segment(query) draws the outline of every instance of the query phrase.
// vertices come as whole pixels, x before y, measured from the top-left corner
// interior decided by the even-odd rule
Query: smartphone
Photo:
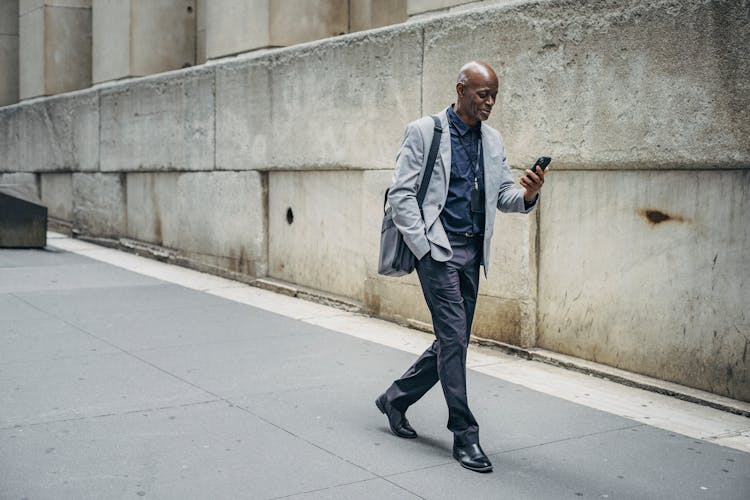
[[[551,161],[551,157],[541,156],[536,161],[533,166],[531,170],[538,174],[540,173],[540,170],[543,171],[547,168]]]

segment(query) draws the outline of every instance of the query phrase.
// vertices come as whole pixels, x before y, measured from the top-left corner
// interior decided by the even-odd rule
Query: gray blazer
[[[453,252],[439,217],[446,201],[450,177],[451,155],[451,143],[446,109],[437,115],[442,123],[443,133],[431,180],[422,205],[423,220],[416,200],[416,196],[434,132],[434,123],[431,117],[427,116],[410,123],[406,127],[403,140],[397,156],[393,183],[388,196],[388,201],[392,209],[394,223],[402,234],[407,245],[419,260],[430,251],[432,259],[445,262],[452,258]],[[528,213],[533,209],[533,205],[526,210],[523,197],[524,189],[515,187],[515,182],[511,176],[503,141],[498,131],[482,123],[481,129],[484,166],[485,198],[486,203],[485,214],[483,265],[486,273],[488,269],[490,245],[494,227],[495,207],[504,212]]]

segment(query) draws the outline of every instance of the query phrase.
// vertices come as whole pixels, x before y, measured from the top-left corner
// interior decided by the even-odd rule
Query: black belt
[[[463,237],[468,238],[481,237],[485,234],[481,233],[461,232],[454,232],[446,231],[447,234],[452,236]]]

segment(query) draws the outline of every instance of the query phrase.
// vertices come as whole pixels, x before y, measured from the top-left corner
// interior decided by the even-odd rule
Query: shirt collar
[[[481,121],[475,126],[470,126],[461,120],[461,118],[455,113],[453,104],[448,107],[447,111],[450,121],[454,126],[460,136],[465,136],[468,132],[472,131],[476,133],[480,133],[481,125]]]

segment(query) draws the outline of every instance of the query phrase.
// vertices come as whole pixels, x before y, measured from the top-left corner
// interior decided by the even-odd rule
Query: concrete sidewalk
[[[484,448],[496,466],[493,474],[478,474],[462,469],[451,457],[451,437],[445,426],[448,414],[438,386],[408,412],[410,420],[421,436],[414,441],[394,438],[372,401],[430,343],[430,336],[384,322],[51,234],[47,250],[0,250],[0,499],[160,498],[443,499],[605,498],[750,499],[750,419],[477,347],[470,351],[469,393]]]

